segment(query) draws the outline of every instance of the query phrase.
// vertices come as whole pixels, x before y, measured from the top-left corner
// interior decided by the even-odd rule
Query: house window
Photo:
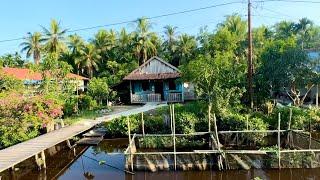
[[[143,82],[142,83],[142,89],[143,91],[147,91],[150,90],[149,83],[150,82],[145,81]]]
[[[175,80],[169,80],[169,90],[176,90],[176,85],[174,81]]]

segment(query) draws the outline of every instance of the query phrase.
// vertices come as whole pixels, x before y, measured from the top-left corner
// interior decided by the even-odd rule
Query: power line
[[[316,4],[320,4],[320,1],[316,1],[302,0],[255,0],[257,1],[252,1],[256,3],[257,2],[262,2],[260,3],[267,2],[280,2],[295,3],[307,3]]]
[[[284,16],[291,18],[296,18],[294,17],[281,12],[276,11],[263,7],[262,8],[262,9],[276,14]]]
[[[209,6],[192,9],[185,10],[171,13],[154,16],[148,17],[145,18],[147,19],[154,19],[171,16],[193,12],[209,9],[217,7],[225,6],[235,4],[243,4],[243,1],[235,1],[231,2],[212,5]],[[137,22],[137,19],[133,20],[131,20],[114,23],[101,25],[94,26],[81,28],[72,30],[67,30],[66,32],[70,33],[74,32],[83,31],[100,28],[112,26],[125,24]],[[2,40],[0,40],[0,43],[12,41],[22,40],[26,38],[24,37],[19,37],[21,38],[17,38]]]

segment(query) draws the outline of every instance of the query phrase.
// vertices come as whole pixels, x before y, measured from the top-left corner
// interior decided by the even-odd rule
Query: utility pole
[[[253,67],[252,50],[252,38],[251,21],[251,0],[248,0],[248,91],[250,107],[253,109],[253,74]]]

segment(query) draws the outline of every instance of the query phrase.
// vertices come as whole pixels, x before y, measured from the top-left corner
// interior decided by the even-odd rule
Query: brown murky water
[[[52,179],[67,180],[95,179],[100,180],[104,179],[113,180],[195,180],[223,180],[227,179],[234,180],[249,180],[259,176],[262,179],[289,180],[302,179],[313,180],[320,179],[320,169],[286,169],[280,170],[276,169],[272,170],[254,169],[247,171],[243,170],[221,171],[179,171],[175,172],[171,171],[166,171],[154,173],[148,172],[135,172],[135,175],[129,175],[120,170],[104,165],[98,165],[102,160],[111,165],[120,169],[124,169],[124,155],[122,154],[128,143],[127,139],[118,139],[114,140],[105,140],[96,147],[89,147],[79,146],[76,150],[78,157],[74,159],[73,152],[67,149],[63,143],[47,151],[47,169],[45,170],[38,171],[32,158],[18,165],[15,172],[6,171],[0,174],[2,176],[2,180],[12,179],[23,180],[32,180],[43,179],[48,180]]]

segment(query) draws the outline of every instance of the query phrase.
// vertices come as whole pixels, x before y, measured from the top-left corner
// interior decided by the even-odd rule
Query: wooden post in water
[[[41,151],[41,157],[43,164],[43,168],[46,169],[46,160],[44,151]]]
[[[142,125],[142,133],[144,137],[145,135],[144,122],[144,115],[142,111],[141,115]]]
[[[281,146],[280,135],[280,129],[281,125],[280,127],[281,120],[281,116],[279,111],[278,116],[278,166],[280,170],[281,168],[281,153],[280,155],[281,151],[281,147],[279,146]]]
[[[175,116],[174,103],[172,106],[172,111],[173,125],[173,138],[174,152],[174,167],[175,171],[177,169],[177,165],[176,160],[177,162],[176,151],[176,143],[175,132],[176,134],[175,129]]]

